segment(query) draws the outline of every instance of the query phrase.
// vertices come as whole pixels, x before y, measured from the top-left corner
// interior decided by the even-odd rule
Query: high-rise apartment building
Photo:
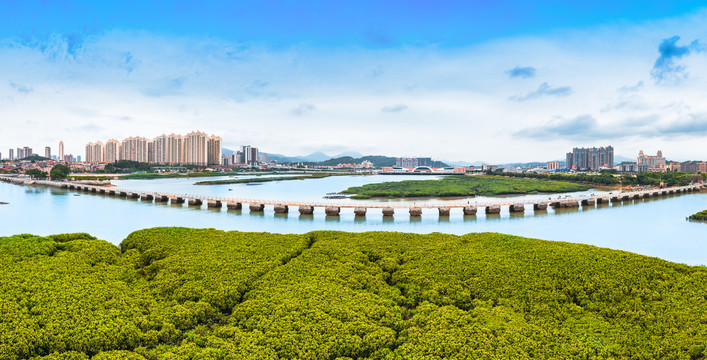
[[[130,137],[123,140],[120,149],[120,160],[128,160],[140,162],[148,162],[148,139],[142,137],[136,136],[138,137]]]
[[[183,162],[183,137],[180,135],[172,134],[167,137],[167,152],[166,156],[168,160],[167,163],[174,164],[179,164]]]
[[[106,161],[104,156],[105,148],[103,143],[99,141],[95,143],[90,143],[86,145],[86,159],[85,159],[87,163],[98,163]]]
[[[396,167],[409,168],[415,168],[419,166],[419,162],[417,158],[411,158],[403,157],[401,158],[396,158]]]
[[[208,139],[208,144],[207,161],[209,165],[222,165],[222,138],[215,135],[211,135]]]
[[[641,149],[637,158],[637,165],[645,165],[648,167],[648,171],[653,172],[666,172],[667,167],[666,166],[666,159],[662,155],[662,151],[658,150],[657,154],[656,156],[646,155],[644,153]]]
[[[242,164],[253,165],[257,163],[258,159],[258,148],[249,146],[251,145],[247,145],[245,146],[241,146],[240,156],[239,163]]]
[[[45,147],[45,153],[44,157],[48,158],[46,159],[51,159],[51,148],[49,147]]]
[[[11,161],[14,161],[15,160],[15,156],[14,151],[13,149],[9,149],[8,159]]]
[[[61,161],[65,161],[65,152],[64,145],[63,141],[60,141],[59,146],[59,160]]]
[[[23,148],[24,152],[24,156],[25,158],[34,155],[33,153],[33,149],[28,147],[25,147]]]
[[[118,161],[120,158],[120,153],[121,143],[115,139],[111,139],[106,142],[103,153],[103,161],[112,163]]]
[[[566,154],[566,164],[567,168],[597,170],[603,168],[612,168],[614,163],[614,149],[611,145],[606,147],[580,148],[574,148],[572,152]]]
[[[191,165],[206,166],[208,162],[208,138],[206,134],[202,132],[192,132],[184,136],[183,146],[184,148],[184,159],[183,163]]]
[[[153,156],[152,161],[156,163],[164,164],[168,163],[168,136],[163,134],[163,135],[156,137],[152,142],[152,148]]]
[[[143,162],[170,164],[186,164],[202,166],[222,164],[221,156],[222,150],[222,139],[216,135],[208,136],[204,133],[196,131],[183,136],[174,134],[159,136],[151,140],[143,137],[129,137],[120,142],[114,139],[108,140],[104,146],[101,142],[86,144],[86,156],[87,162],[114,162],[118,160],[127,160]]]
[[[560,161],[548,161],[547,164],[547,170],[555,170],[560,169]]]

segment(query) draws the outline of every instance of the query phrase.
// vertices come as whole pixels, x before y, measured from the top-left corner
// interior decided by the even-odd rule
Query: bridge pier
[[[640,199],[640,198],[639,194],[634,194],[632,197],[632,199],[637,200],[635,199]]]
[[[438,207],[439,217],[448,217],[450,214],[450,208],[448,207],[440,207],[439,209]]]
[[[524,212],[525,210],[524,204],[513,204],[509,206],[509,210],[511,213],[515,213]]]
[[[420,217],[422,214],[422,209],[418,207],[411,207],[409,210],[410,217]]]
[[[277,214],[284,214],[288,213],[289,209],[290,208],[286,205],[275,205],[274,208],[274,212]]]
[[[467,206],[463,208],[463,211],[464,215],[476,215],[477,211],[477,208],[474,206]]]
[[[92,193],[96,193],[99,191],[95,188],[91,188],[90,190]]]
[[[222,202],[218,200],[214,200],[212,201],[208,201],[207,204],[207,208],[216,209],[221,209],[222,207]]]
[[[595,204],[595,200],[593,199],[584,199],[581,201],[581,205],[584,207],[592,206],[592,208]]]
[[[242,203],[235,202],[231,202],[227,203],[227,209],[230,210],[241,210],[242,208]]]
[[[109,196],[114,196],[116,195],[116,191],[112,190],[109,190],[108,193]]]
[[[301,215],[312,215],[314,211],[314,207],[312,206],[300,206],[299,205],[298,210]]]
[[[201,206],[203,203],[204,202],[200,199],[194,198],[188,200],[188,205],[191,206]]]
[[[263,212],[264,210],[264,204],[249,204],[249,211],[252,212]]]
[[[491,206],[486,206],[485,210],[486,214],[500,214],[501,210],[501,207],[498,205],[489,205]]]
[[[568,200],[563,202],[561,207],[564,208],[578,208],[579,206],[579,202],[576,200]]]
[[[354,213],[356,217],[365,217],[367,212],[367,208],[363,207],[358,207],[354,208]]]
[[[548,206],[548,204],[543,202],[544,203],[537,203],[533,204],[533,209],[536,211],[543,211],[547,210]]]
[[[387,208],[383,208],[382,211],[384,217],[389,217],[393,216],[395,211],[394,208],[390,207],[385,207]]]
[[[100,189],[99,192],[99,194],[106,194],[106,190],[104,189]]]
[[[151,194],[147,194],[142,196],[141,201],[146,202],[152,202],[154,198],[155,197]]]
[[[125,198],[128,197],[128,193],[123,191],[122,190],[119,194],[119,197]]]
[[[339,216],[340,212],[340,208],[335,206],[329,206],[325,207],[325,212],[326,216]]]
[[[169,201],[169,197],[165,195],[158,195],[155,199],[156,202],[167,202]]]
[[[137,193],[131,193],[130,196],[132,199],[136,199],[140,198],[140,195]]]

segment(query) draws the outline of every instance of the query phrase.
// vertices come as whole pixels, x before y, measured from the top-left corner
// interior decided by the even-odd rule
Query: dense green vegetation
[[[633,186],[637,185],[648,186],[659,186],[662,181],[667,186],[683,186],[695,181],[706,180],[707,174],[691,174],[676,172],[670,172],[662,173],[652,172],[633,175],[625,174],[618,176],[614,176],[615,172],[603,170],[600,174],[572,173],[502,173],[503,176],[567,181],[591,184],[611,186],[616,185]]]
[[[34,162],[39,161],[48,161],[52,159],[44,157],[37,155],[33,155],[18,160],[23,161],[30,161],[34,163]]]
[[[50,172],[50,177],[54,180],[62,180],[67,178],[71,171],[69,167],[65,165],[61,164],[58,164],[54,166]]]
[[[707,221],[707,210],[706,210],[699,212],[690,216],[689,218],[690,220],[703,221]]]
[[[544,180],[522,179],[512,179],[507,177],[486,175],[478,175],[474,176],[448,176],[440,180],[409,180],[398,182],[391,182],[368,184],[358,187],[352,187],[342,192],[355,195],[351,198],[366,199],[376,197],[400,198],[419,197],[451,197],[464,196],[516,194],[525,194],[543,192],[550,193],[580,191],[587,190],[589,186],[566,182]]]
[[[650,172],[634,175],[636,176],[626,175],[622,175],[621,180],[624,185],[634,185],[659,186],[662,182],[666,186],[672,187],[673,186],[683,186],[688,185],[694,182],[701,181],[707,179],[707,174],[692,174],[677,172],[668,172],[664,173]]]
[[[33,178],[38,179],[45,179],[47,175],[47,173],[41,170],[37,169],[30,169],[25,172],[25,175],[27,175]]]
[[[132,233],[119,248],[84,234],[42,237],[23,235],[0,239],[0,359],[89,359],[456,359],[574,358],[699,359],[707,355],[707,269],[672,263],[663,260],[585,245],[544,241],[491,233],[460,236],[433,234],[315,232],[302,235],[284,235],[161,227]]]

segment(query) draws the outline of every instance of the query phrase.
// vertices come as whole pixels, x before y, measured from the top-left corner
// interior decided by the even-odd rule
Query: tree
[[[27,171],[26,170],[25,174],[33,178],[46,178],[47,173],[38,169],[32,169]]]
[[[70,173],[70,168],[65,165],[61,164],[56,164],[52,169],[50,173],[50,175],[53,180],[57,180],[66,179],[67,177]]]
[[[105,165],[104,170],[107,173],[112,173],[114,171],[114,167],[112,163],[109,163]]]

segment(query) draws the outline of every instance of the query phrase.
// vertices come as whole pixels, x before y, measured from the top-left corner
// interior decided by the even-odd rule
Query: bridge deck
[[[632,198],[637,195],[641,197],[650,194],[669,192],[692,190],[702,188],[703,184],[699,184],[677,187],[636,191],[610,193],[597,196],[577,196],[567,195],[552,199],[545,200],[537,199],[530,199],[511,201],[504,199],[493,201],[477,201],[469,200],[457,201],[453,200],[445,201],[426,201],[420,202],[410,201],[299,201],[244,198],[206,196],[200,195],[169,193],[81,184],[81,183],[36,180],[32,184],[61,188],[65,186],[74,186],[94,192],[102,190],[113,191],[117,193],[136,194],[140,197],[147,196],[157,197],[166,196],[170,198],[197,199],[205,203],[217,201],[229,204],[239,203],[244,204],[283,205],[294,207],[324,207],[355,208],[359,207],[370,208],[396,208],[400,209],[419,208],[451,208],[505,206],[517,205],[552,204],[558,202],[575,201],[580,202],[587,200],[607,199],[628,196]],[[0,180],[15,183],[22,183],[22,177],[11,177],[3,176]]]

